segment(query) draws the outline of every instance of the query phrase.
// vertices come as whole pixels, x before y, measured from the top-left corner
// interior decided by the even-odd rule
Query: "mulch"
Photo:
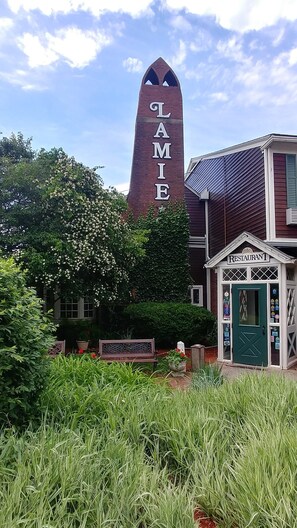
[[[200,509],[196,509],[194,512],[194,520],[199,522],[199,528],[217,528],[217,524],[211,519],[205,516],[205,515]]]

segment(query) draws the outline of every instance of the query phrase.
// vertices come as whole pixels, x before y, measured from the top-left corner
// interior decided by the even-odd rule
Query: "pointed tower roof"
[[[150,66],[149,66],[143,77],[142,81],[142,85],[146,85],[148,83],[153,85],[166,86],[174,86],[180,88],[179,82],[175,74],[171,68],[162,57],[160,57]]]

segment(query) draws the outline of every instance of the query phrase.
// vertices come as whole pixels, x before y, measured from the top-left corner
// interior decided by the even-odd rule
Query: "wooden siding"
[[[185,187],[185,198],[186,206],[189,216],[189,220],[190,236],[205,236],[205,205],[203,201],[200,201],[199,197],[190,190]]]
[[[297,226],[291,225],[286,225],[287,192],[286,185],[286,154],[279,154],[275,153],[273,156],[274,174],[275,198],[275,214],[276,236],[278,238],[297,238]]]
[[[264,160],[259,147],[217,158],[201,160],[186,182],[198,192],[202,192],[206,187],[210,191],[209,210],[209,223],[210,257],[215,255],[244,231],[248,231],[262,239],[266,238],[265,195]]]

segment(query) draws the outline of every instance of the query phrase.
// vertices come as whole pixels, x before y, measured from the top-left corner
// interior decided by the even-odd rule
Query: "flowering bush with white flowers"
[[[139,248],[132,231],[123,219],[125,199],[113,189],[104,189],[102,181],[95,170],[86,167],[60,150],[53,149],[51,152],[41,151],[35,160],[11,167],[3,181],[6,194],[0,245],[7,253],[14,253],[20,263],[27,268],[29,281],[41,291],[44,287],[53,291],[58,288],[68,295],[83,295],[90,291],[96,306],[102,301],[114,301],[128,291],[129,273],[138,258]]]

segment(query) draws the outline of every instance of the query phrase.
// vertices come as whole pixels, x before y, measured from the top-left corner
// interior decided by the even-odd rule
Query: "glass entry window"
[[[239,290],[239,325],[248,325],[259,326],[259,291],[254,289],[248,289],[244,288]]]
[[[267,288],[266,284],[259,284],[255,285],[251,284],[244,285],[237,284],[232,286],[233,308],[232,307],[233,321],[233,362],[241,364],[259,366],[267,366],[268,362],[267,343]]]

